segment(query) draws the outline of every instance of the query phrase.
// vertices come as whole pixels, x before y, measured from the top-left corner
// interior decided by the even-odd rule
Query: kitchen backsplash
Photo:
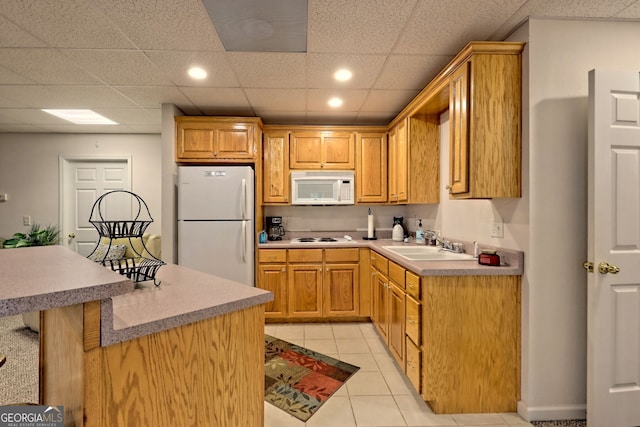
[[[378,232],[386,231],[390,232],[393,225],[393,217],[403,216],[405,225],[409,231],[415,232],[416,228],[414,222],[414,218],[422,218],[423,228],[436,229],[436,223],[437,205],[415,205],[375,206],[266,206],[264,212],[264,216],[282,216],[285,232],[329,231],[352,232],[360,231],[367,232],[367,223],[368,209],[371,208],[374,218],[374,227]]]

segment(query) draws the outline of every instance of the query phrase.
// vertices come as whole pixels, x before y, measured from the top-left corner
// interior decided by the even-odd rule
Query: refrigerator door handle
[[[247,183],[246,184],[246,179],[242,179],[242,196],[241,200],[242,206],[242,220],[246,220],[247,219],[246,215],[247,195],[246,187]]]
[[[245,264],[246,263],[247,257],[247,245],[246,238],[247,240],[246,229],[246,221],[242,221],[242,260]]]

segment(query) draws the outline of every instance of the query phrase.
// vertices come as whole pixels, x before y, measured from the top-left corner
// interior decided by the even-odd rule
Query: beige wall
[[[160,233],[161,216],[160,167],[160,154],[161,147],[159,135],[100,135],[78,134],[0,134],[0,193],[8,193],[9,201],[0,202],[0,237],[9,237],[15,232],[28,230],[22,223],[22,216],[29,215],[34,223],[59,225],[59,156],[91,157],[132,156],[132,190],[141,196],[148,205],[155,222],[148,230],[153,233]]]

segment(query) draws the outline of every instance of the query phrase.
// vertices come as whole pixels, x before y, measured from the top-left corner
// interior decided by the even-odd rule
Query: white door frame
[[[64,202],[66,194],[65,193],[65,178],[68,173],[68,168],[71,163],[82,162],[89,162],[102,161],[107,162],[112,161],[116,162],[121,161],[125,161],[127,164],[127,170],[129,182],[129,190],[131,190],[132,184],[132,155],[113,155],[101,156],[79,155],[69,155],[61,154],[59,157],[59,199],[58,228],[62,233],[64,230]],[[60,238],[64,239],[67,237],[63,235]]]

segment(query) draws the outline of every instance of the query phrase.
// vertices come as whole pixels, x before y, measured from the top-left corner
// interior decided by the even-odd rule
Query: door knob
[[[603,261],[599,263],[598,268],[599,272],[603,274],[611,273],[612,274],[617,274],[620,270],[617,266],[609,264],[609,263]]]
[[[587,270],[587,272],[592,273],[593,273],[594,267],[593,262],[587,261],[586,260],[583,264],[583,268]]]
[[[69,233],[68,236],[71,240],[72,239],[76,237],[75,233],[71,232],[73,233]]]

